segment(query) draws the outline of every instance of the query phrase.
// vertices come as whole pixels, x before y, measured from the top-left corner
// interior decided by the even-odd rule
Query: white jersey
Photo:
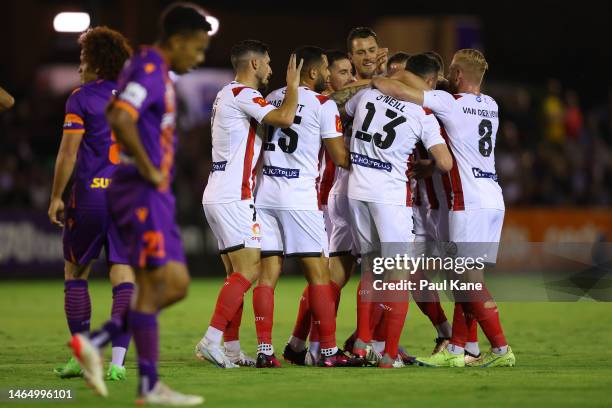
[[[442,174],[435,170],[433,176],[414,180],[413,185],[414,206],[423,207],[433,210],[443,210],[447,212],[451,207],[452,203],[452,188],[449,173]],[[422,160],[431,159],[430,154],[422,143],[418,142],[415,147],[414,156],[414,160]]]
[[[439,125],[433,114],[429,113],[417,104],[401,101],[383,94],[378,89],[369,89],[359,97],[349,100],[345,106],[347,114],[354,117],[350,153],[352,165],[349,176],[348,197],[354,200],[396,205],[412,206],[410,181],[408,177],[409,159],[417,142],[422,141],[427,150],[438,144],[444,144]]]
[[[343,136],[339,113],[334,101],[301,85],[298,90],[298,105],[293,125],[285,129],[267,127],[267,134],[264,144],[262,166],[256,193],[256,207],[267,208],[299,210],[320,210],[320,204],[318,195],[319,169],[323,159],[322,148],[322,139]],[[281,88],[269,94],[266,99],[271,105],[280,106],[285,96],[286,88]]]
[[[494,152],[499,121],[498,116],[498,106],[494,99],[484,94],[478,95],[466,93],[454,95],[444,91],[433,90],[425,92],[423,106],[433,111],[443,124],[454,159],[454,165],[450,173],[453,191],[453,202],[452,210],[457,211],[472,209],[504,209],[504,204],[501,188],[497,181]]]
[[[237,82],[233,81],[220,90],[213,104],[212,117],[212,167],[203,196],[203,204],[226,203],[253,198],[253,194],[256,166],[260,153],[262,141],[261,137],[257,135],[257,126],[269,112],[277,108],[268,103],[262,96],[260,92]]]

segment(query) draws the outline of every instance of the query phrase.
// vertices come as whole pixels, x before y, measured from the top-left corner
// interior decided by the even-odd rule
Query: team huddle
[[[435,52],[410,55],[400,52],[389,58],[370,28],[358,27],[349,32],[346,53],[309,46],[298,47],[290,56],[284,87],[262,95],[272,75],[267,45],[257,40],[242,40],[230,50],[235,79],[218,93],[212,112],[212,166],[202,199],[204,215],[216,238],[227,276],[217,298],[215,309],[205,334],[195,347],[196,356],[222,368],[281,368],[273,347],[274,293],[286,257],[297,258],[306,278],[295,326],[281,355],[289,364],[340,367],[374,365],[383,368],[399,368],[411,363],[430,367],[481,367],[514,366],[515,358],[505,339],[496,305],[486,288],[457,298],[451,325],[435,292],[415,294],[417,306],[430,320],[436,332],[436,344],[430,357],[411,357],[399,344],[408,309],[408,290],[384,301],[372,301],[372,283],[363,269],[370,253],[388,257],[409,253],[416,242],[435,249],[440,243],[457,242],[459,255],[470,255],[471,243],[487,243],[488,262],[494,265],[504,217],[504,203],[495,170],[494,147],[499,122],[495,100],[479,91],[488,64],[480,51],[469,49],[456,51],[445,79],[443,59]],[[65,307],[74,357],[55,371],[62,377],[83,376],[99,394],[107,395],[105,381],[125,379],[124,358],[131,337],[138,356],[140,402],[149,404],[194,405],[203,402],[202,397],[177,393],[157,379],[158,350],[158,311],[184,298],[190,280],[175,217],[175,201],[170,187],[174,172],[176,98],[169,71],[183,73],[203,62],[210,26],[196,6],[184,4],[171,6],[163,15],[158,44],[132,52],[122,35],[105,27],[92,28],[80,37],[82,85],[68,99],[61,147],[58,154],[49,217],[64,229]],[[114,292],[111,319],[96,331],[89,330],[91,308],[87,286],[88,273],[104,246]],[[361,267],[355,331],[339,349],[336,337],[336,317],[342,288]],[[255,360],[242,350],[239,337],[245,293],[252,287],[258,347]],[[99,351],[112,342],[112,361],[105,375]],[[491,351],[481,353],[477,337],[477,324],[491,343]],[[76,166],[72,192],[65,209],[61,197]]]

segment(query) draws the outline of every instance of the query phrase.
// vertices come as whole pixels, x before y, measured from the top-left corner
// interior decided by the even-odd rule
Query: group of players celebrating
[[[363,273],[357,296],[357,328],[341,349],[336,344],[336,315],[342,288],[358,266],[360,258],[377,250],[384,256],[397,256],[398,245],[418,242],[499,243],[505,207],[495,173],[494,150],[498,122],[496,101],[479,91],[487,63],[479,50],[457,50],[445,79],[442,59],[434,52],[412,55],[399,53],[389,58],[370,28],[359,27],[348,33],[347,54],[304,45],[291,54],[286,74],[286,86],[262,96],[272,74],[268,46],[257,40],[241,41],[230,50],[235,79],[218,93],[212,112],[212,167],[202,200],[205,217],[217,240],[227,276],[205,335],[196,346],[196,356],[224,369],[245,366],[268,368],[280,367],[272,342],[274,291],[286,257],[298,258],[308,282],[301,297],[295,327],[282,354],[288,363],[329,367],[368,365],[390,368],[410,363],[433,367],[514,366],[515,358],[505,339],[495,302],[485,289],[457,301],[451,326],[435,292],[418,298],[418,305],[438,332],[432,356],[412,358],[398,345],[408,309],[408,292],[384,301],[371,301],[372,286]],[[158,351],[158,312],[186,296],[189,276],[175,217],[175,200],[170,188],[174,171],[176,102],[170,71],[182,74],[204,61],[210,25],[198,7],[184,3],[168,7],[162,17],[158,44],[132,51],[121,33],[99,26],[81,35],[81,85],[67,100],[63,136],[57,160],[49,216],[52,222],[64,228],[65,307],[74,358],[55,371],[62,377],[83,375],[97,392],[107,396],[105,381],[125,379],[124,355],[132,337],[136,346],[139,374],[139,401],[146,404],[197,405],[203,397],[178,393],[159,381],[157,373]],[[114,292],[111,318],[94,332],[90,330],[91,307],[87,285],[88,272],[104,246]],[[240,348],[239,331],[246,292],[252,287],[258,346],[255,361]],[[491,351],[481,354],[477,344],[477,323],[491,343]],[[112,342],[112,362],[105,374],[99,351]],[[75,180],[67,204],[61,198],[73,172]]]

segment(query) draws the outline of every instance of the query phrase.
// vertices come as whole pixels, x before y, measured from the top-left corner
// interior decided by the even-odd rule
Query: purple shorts
[[[171,192],[160,192],[148,182],[144,181],[133,166],[122,165],[114,174],[113,181],[107,190],[107,197],[111,216],[117,225],[119,234],[122,240],[127,246],[129,258],[129,264],[138,269],[148,269],[160,267],[171,261],[185,263],[185,258],[178,227],[175,221],[175,199]]]
[[[120,239],[116,226],[112,222],[107,209],[103,208],[96,209],[74,208],[68,207],[66,211],[66,221],[63,236],[64,259],[77,265],[85,265],[98,258],[102,249],[105,249],[107,264],[128,264],[129,259],[125,246]]]

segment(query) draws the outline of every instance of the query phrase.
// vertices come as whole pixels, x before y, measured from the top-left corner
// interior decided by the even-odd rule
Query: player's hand
[[[155,186],[158,187],[163,183],[166,181],[167,176],[158,169],[156,167],[152,166],[152,168],[147,171],[143,175],[144,178]]]
[[[52,198],[49,206],[48,213],[49,219],[52,224],[56,225],[61,228],[65,227],[63,223],[64,219],[64,209],[65,205],[61,198]]]
[[[288,87],[292,87],[297,89],[299,87],[300,79],[300,74],[303,64],[303,59],[300,60],[299,65],[296,66],[296,54],[291,54],[287,71],[286,79]]]
[[[412,168],[408,175],[410,178],[421,179],[433,176],[436,166],[434,161],[428,159],[426,160],[417,160],[414,164],[413,162]]]
[[[379,48],[377,52],[376,61],[376,70],[375,74],[379,75],[383,75],[386,74],[387,70],[388,54],[388,48]]]

